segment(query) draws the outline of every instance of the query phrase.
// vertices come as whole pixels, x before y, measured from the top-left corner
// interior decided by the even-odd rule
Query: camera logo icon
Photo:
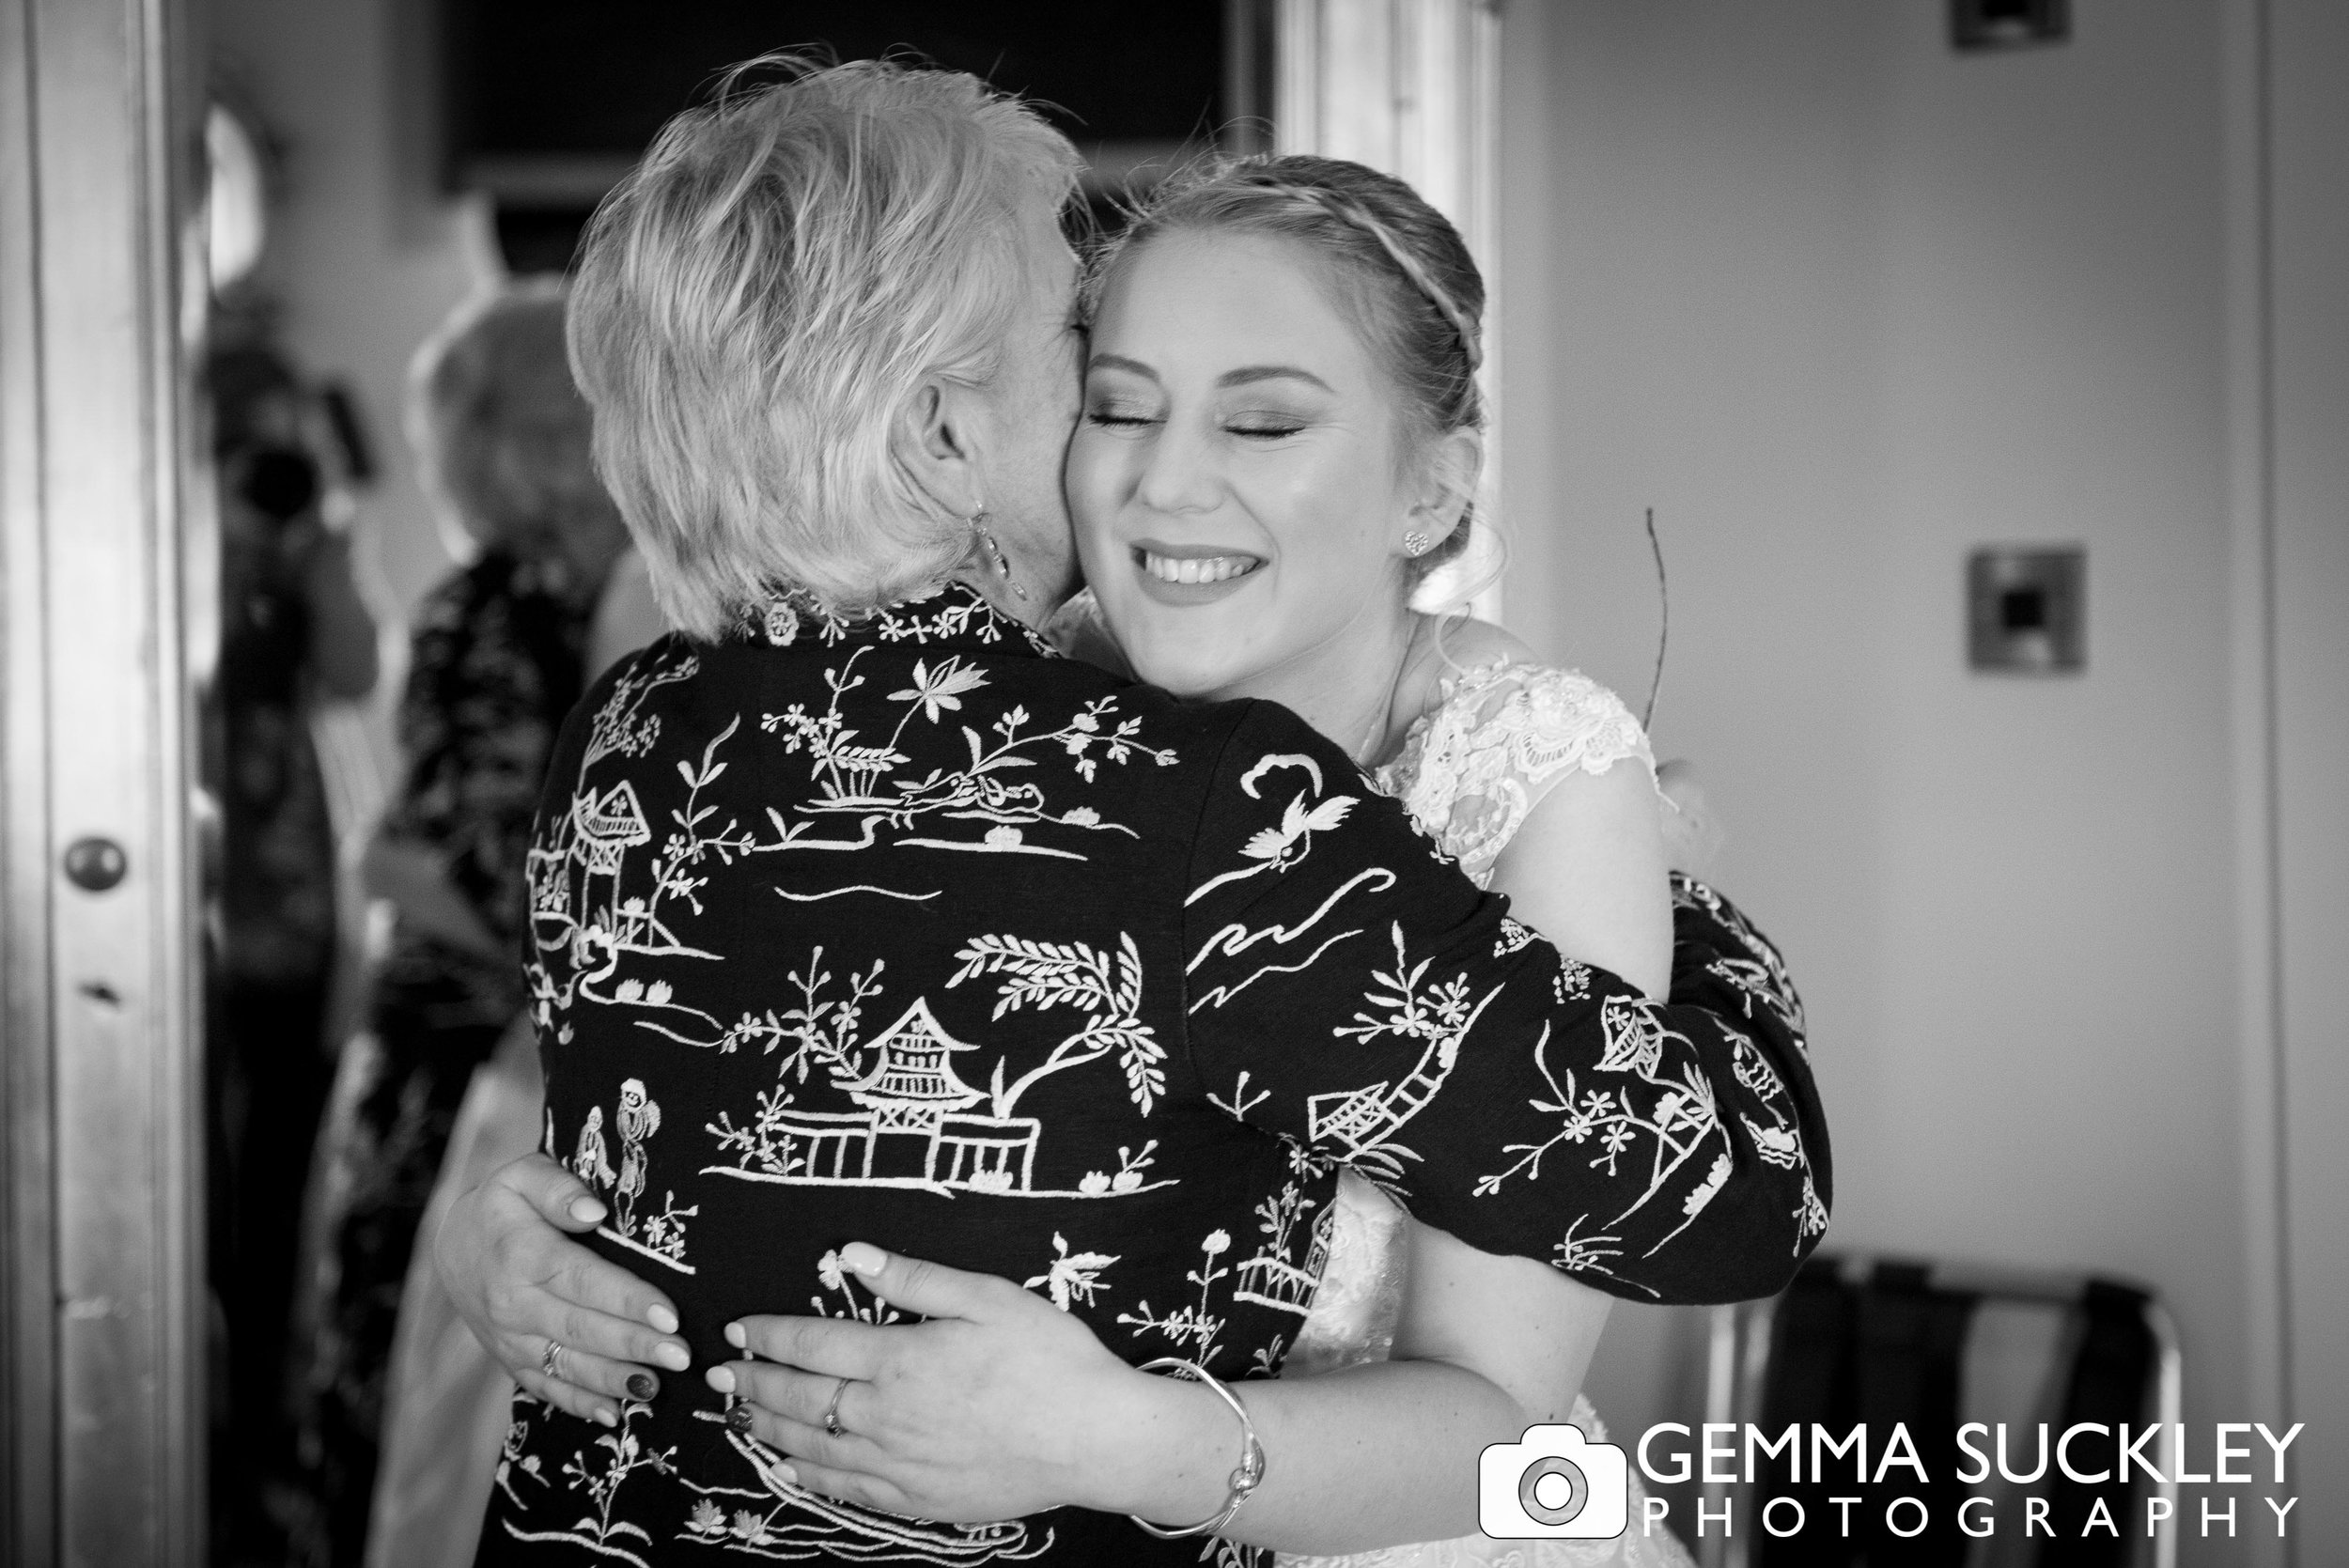
[[[1601,1539],[1622,1536],[1628,1523],[1628,1463],[1624,1450],[1616,1445],[1591,1442],[1580,1429],[1569,1424],[1539,1424],[1527,1429],[1518,1444],[1496,1444],[1484,1450],[1479,1459],[1479,1514],[1482,1531],[1497,1539]]]

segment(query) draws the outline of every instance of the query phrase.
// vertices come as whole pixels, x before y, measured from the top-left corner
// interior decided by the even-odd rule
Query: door
[[[190,475],[181,286],[203,275],[184,265],[202,143],[179,75],[190,58],[180,0],[0,0],[0,799],[7,835],[0,842],[0,1129],[6,1163],[0,1301],[6,1329],[0,1533],[9,1561],[104,1565],[192,1562],[200,1551],[201,1421],[197,1252],[201,1225],[189,780],[180,539]]]

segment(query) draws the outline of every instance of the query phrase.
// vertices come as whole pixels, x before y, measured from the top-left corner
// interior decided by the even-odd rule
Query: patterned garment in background
[[[313,1172],[319,1252],[308,1287],[313,1356],[302,1397],[303,1518],[295,1523],[298,1560],[308,1564],[358,1564],[362,1557],[382,1414],[384,1377],[406,1268],[457,1109],[472,1076],[523,1004],[515,959],[473,954],[401,924],[373,985],[366,1032],[348,1046]],[[382,831],[428,849],[445,865],[449,880],[509,953],[521,950],[529,830],[556,732],[580,692],[585,619],[551,569],[493,551],[440,584],[420,607],[398,730],[409,771]]]
[[[1338,1171],[1348,1168],[1475,1247],[1547,1260],[1606,1290],[1646,1299],[1726,1299],[1777,1290],[1815,1242],[1828,1192],[1824,1129],[1781,974],[1756,994],[1729,965],[1752,959],[1735,915],[1715,900],[1681,909],[1674,1006],[1561,955],[1475,888],[1335,747],[1271,704],[1187,705],[1062,658],[959,586],[853,623],[777,602],[726,644],[660,641],[603,678],[564,732],[532,850],[530,992],[549,1086],[545,1144],[611,1205],[591,1245],[669,1292],[699,1365],[725,1360],[728,1320],[772,1310],[896,1321],[838,1262],[852,1238],[1017,1280],[1077,1316],[1129,1362],[1177,1354],[1234,1379],[1276,1374],[1322,1276]],[[773,1470],[774,1452],[728,1429],[726,1398],[681,1377],[607,1430],[518,1398],[479,1562],[1195,1562],[1201,1543],[1153,1541],[1123,1519],[1069,1510],[984,1525],[945,1525],[877,1514],[807,1493]]]
[[[1378,788],[1400,800],[1479,886],[1489,886],[1496,860],[1546,794],[1574,773],[1601,774],[1619,763],[1635,761],[1653,775],[1654,762],[1644,732],[1614,693],[1575,672],[1501,660],[1462,671],[1442,684],[1438,704],[1412,724],[1400,755],[1375,774]],[[1328,1261],[1315,1306],[1290,1352],[1283,1375],[1322,1373],[1388,1358],[1394,1341],[1410,1258],[1403,1213],[1381,1191],[1349,1172],[1342,1174]],[[1620,1537],[1591,1540],[1497,1540],[1481,1534],[1334,1557],[1278,1555],[1279,1568],[1694,1568],[1677,1536],[1644,1520],[1644,1488],[1636,1470],[1630,1473],[1629,1526]],[[1800,1031],[1799,1009],[1775,951],[1749,929],[1738,929],[1753,960],[1775,981],[1761,991],[1787,1008],[1789,1027]],[[1607,1442],[1606,1431],[1587,1399],[1579,1395],[1567,1419],[1595,1442]],[[1694,900],[1695,886],[1676,878],[1675,897]]]

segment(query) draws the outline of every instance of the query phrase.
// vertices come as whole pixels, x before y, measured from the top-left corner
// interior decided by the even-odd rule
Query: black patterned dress
[[[516,961],[478,954],[401,923],[369,995],[368,1032],[350,1046],[315,1172],[325,1224],[309,1308],[314,1337],[300,1436],[307,1515],[296,1529],[298,1557],[310,1563],[358,1564],[363,1554],[394,1325],[418,1226],[469,1079],[524,1005]],[[437,586],[420,606],[398,723],[408,770],[382,833],[430,849],[488,930],[515,954],[522,949],[530,828],[559,725],[579,696],[586,618],[551,568],[494,551]]]
[[[610,1203],[594,1245],[670,1293],[701,1364],[725,1359],[724,1323],[753,1311],[894,1320],[836,1257],[852,1238],[1018,1281],[1076,1315],[1129,1362],[1176,1354],[1235,1380],[1273,1375],[1315,1296],[1339,1169],[1352,1169],[1476,1248],[1545,1259],[1604,1290],[1646,1300],[1723,1300],[1774,1292],[1815,1242],[1828,1188],[1824,1131],[1782,968],[1732,908],[1709,895],[1681,900],[1672,1003],[1562,955],[1475,886],[1332,745],[1272,704],[1189,705],[1062,658],[958,586],[854,624],[776,604],[723,645],[661,640],[602,680],[564,732],[531,852],[531,1001],[549,1079],[545,1146]],[[680,1377],[609,1431],[521,1398],[498,1471],[480,1562],[1195,1562],[1200,1543],[1153,1541],[1123,1519],[1071,1510],[977,1526],[881,1515],[805,1492],[772,1471],[774,1453],[725,1426],[726,1398]]]

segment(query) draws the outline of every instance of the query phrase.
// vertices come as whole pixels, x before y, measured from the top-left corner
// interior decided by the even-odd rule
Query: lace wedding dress
[[[1653,771],[1653,758],[1641,726],[1614,693],[1575,672],[1503,660],[1472,667],[1444,682],[1437,704],[1411,727],[1401,753],[1375,775],[1379,788],[1406,804],[1417,820],[1481,887],[1489,883],[1495,860],[1548,790],[1576,771],[1596,774],[1629,757]],[[1312,1310],[1285,1363],[1284,1374],[1312,1374],[1388,1358],[1392,1348],[1408,1262],[1402,1211],[1383,1192],[1349,1172],[1342,1174],[1332,1219],[1327,1266]],[[1644,1534],[1643,1487],[1633,1471],[1627,1529],[1612,1540],[1501,1541],[1480,1535],[1338,1557],[1278,1556],[1279,1568],[1695,1568],[1687,1549],[1666,1530]],[[1588,1401],[1579,1394],[1569,1420],[1595,1442],[1608,1438]]]

